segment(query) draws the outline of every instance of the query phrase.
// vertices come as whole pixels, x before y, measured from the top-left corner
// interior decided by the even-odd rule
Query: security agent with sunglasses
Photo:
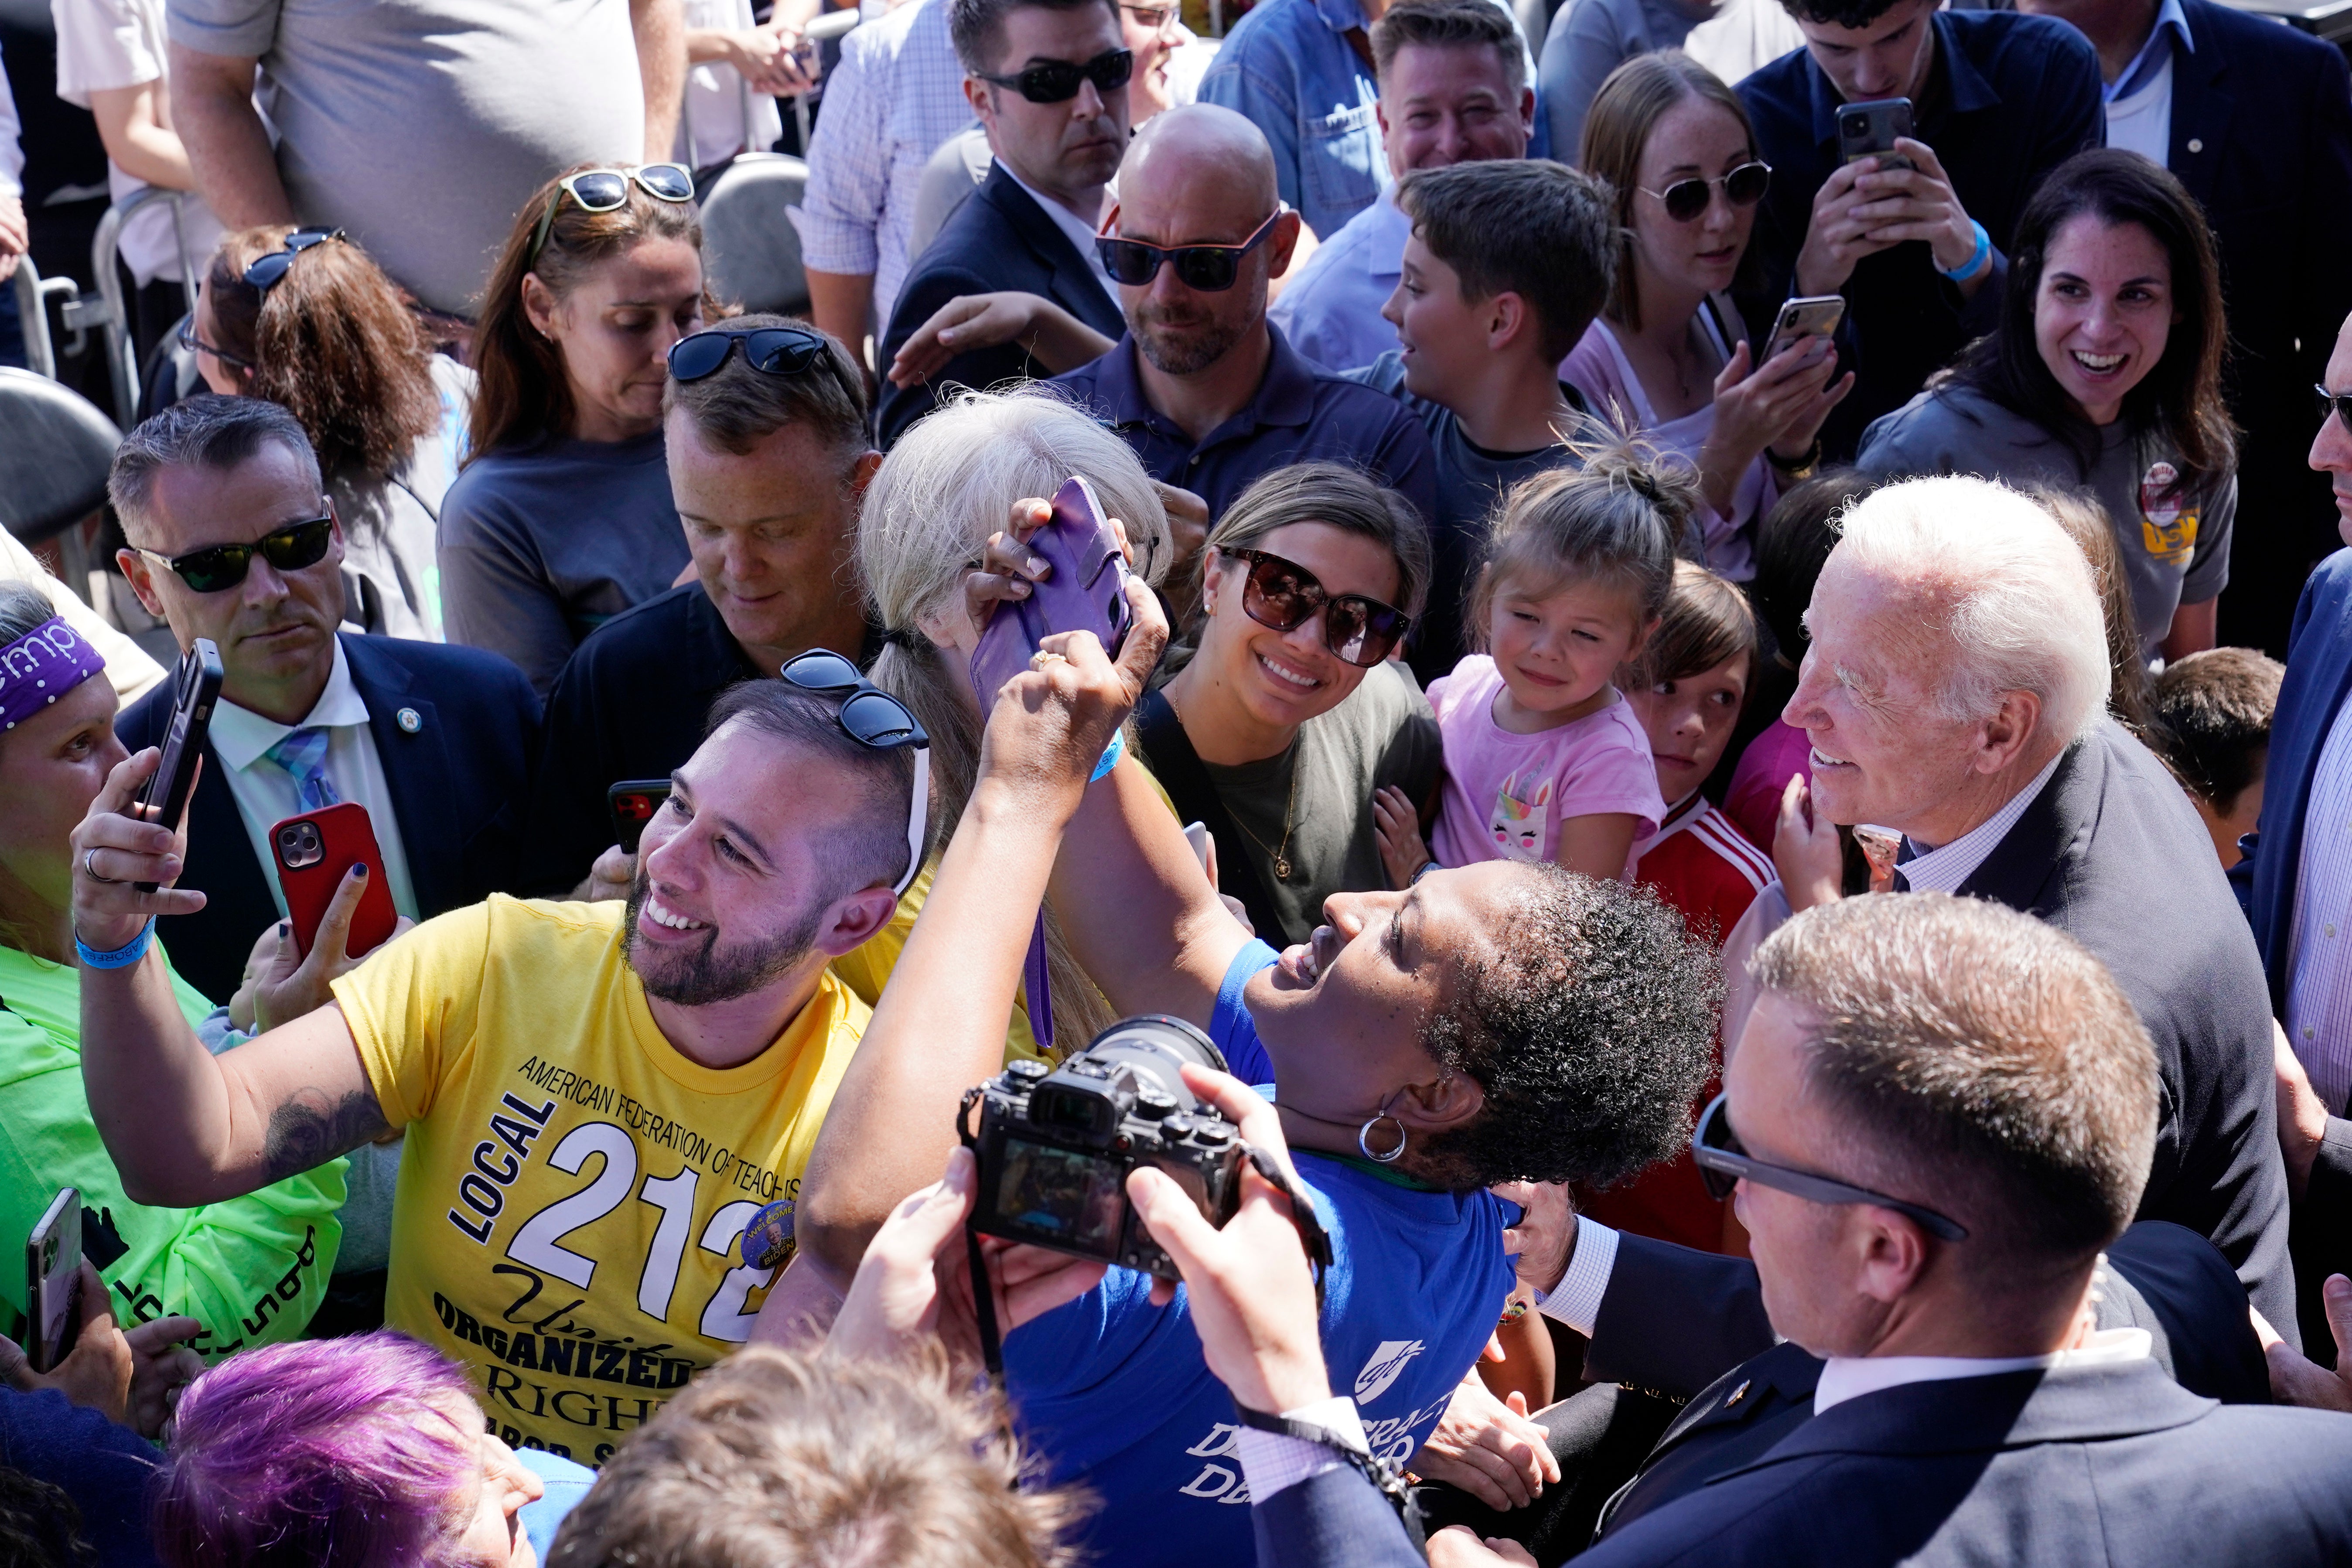
[[[516,884],[526,787],[539,733],[540,702],[510,662],[473,648],[338,631],[348,612],[341,578],[344,542],[302,426],[274,402],[203,394],[177,404],[132,430],[114,457],[109,493],[130,542],[116,560],[149,612],[167,621],[183,648],[204,637],[219,646],[226,677],[189,813],[187,886],[205,890],[206,905],[172,932],[173,963],[196,988],[225,1003],[238,987],[257,931],[286,914],[265,833],[273,823],[305,809],[348,800],[367,807],[395,910],[422,920]],[[161,743],[172,712],[168,680],[119,715],[116,731],[132,751]]]
[[[1054,382],[1129,442],[1154,478],[1204,497],[1213,523],[1255,479],[1291,462],[1323,459],[1352,464],[1403,494],[1425,520],[1435,515],[1435,483],[1428,438],[1409,412],[1375,392],[1326,373],[1300,356],[1265,317],[1269,282],[1287,269],[1298,221],[1278,198],[1272,156],[1259,129],[1228,109],[1196,103],[1159,113],[1136,136],[1120,168],[1119,202],[1103,226],[1097,247],[1118,289],[1128,332],[1105,355]]]
[[[950,32],[965,73],[963,90],[988,135],[995,162],[987,178],[913,263],[882,336],[878,363],[887,365],[903,344],[949,301],[965,296],[1013,290],[1042,297],[1107,337],[1121,331],[1119,305],[1093,239],[1103,212],[1105,187],[1118,168],[1129,137],[1129,83],[1134,63],[1113,0],[934,0],[950,5]],[[889,447],[908,426],[935,406],[939,389],[951,384],[978,389],[1047,373],[1018,341],[960,353],[927,380],[904,388],[885,381],[877,411],[879,445]]]
[[[467,1365],[486,1414],[509,1440],[599,1464],[678,1388],[748,1337],[754,1300],[793,1253],[802,1169],[870,1012],[826,966],[887,924],[924,857],[929,813],[928,738],[898,700],[865,683],[845,657],[814,649],[770,678],[736,684],[711,708],[709,736],[672,775],[673,795],[646,827],[629,899],[590,904],[491,899],[429,920],[335,982],[333,1003],[215,1058],[197,1043],[153,963],[90,970],[82,987],[86,1079],[93,1113],[131,1194],[175,1205],[219,1201],[401,1129],[406,1138],[393,1218],[386,1321]],[[117,765],[75,837],[75,928],[84,944],[110,952],[202,905],[161,851],[170,835],[122,814],[155,762],[152,752]]]
[[[614,844],[606,792],[619,781],[667,778],[699,745],[709,704],[733,682],[772,674],[793,657],[815,647],[842,649],[866,667],[881,646],[860,605],[853,554],[860,500],[881,459],[869,447],[862,373],[845,349],[822,332],[782,317],[751,313],[685,338],[671,349],[663,425],[668,478],[696,577],[620,614],[591,633],[565,665],[549,697],[546,732],[526,820],[521,892],[595,899],[625,897],[635,866]]]

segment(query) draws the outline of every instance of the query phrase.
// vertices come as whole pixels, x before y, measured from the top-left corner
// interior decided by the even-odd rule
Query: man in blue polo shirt
[[[1300,356],[1266,320],[1268,283],[1287,267],[1299,220],[1278,200],[1272,156],[1259,130],[1230,110],[1197,104],[1162,111],[1139,132],[1120,166],[1118,204],[1105,228],[1104,261],[1117,281],[1128,332],[1108,353],[1055,381],[1125,438],[1154,478],[1202,496],[1213,523],[1252,480],[1275,468],[1305,460],[1331,459],[1356,465],[1405,495],[1427,519],[1435,513],[1435,479],[1431,447],[1419,422],[1391,399],[1326,372]]]
[[[1936,0],[1781,0],[1808,43],[1739,83],[1760,156],[1774,171],[1751,240],[1755,283],[1738,294],[1753,338],[1762,342],[1783,300],[1841,293],[1848,305],[1838,342],[1858,381],[1821,432],[1824,456],[1850,458],[1866,424],[1906,401],[1969,341],[1990,330],[1998,320],[2006,273],[2006,247],[2025,203],[2051,168],[2103,140],[2101,79],[2095,53],[2077,31],[2045,18],[1993,11],[1937,11]],[[1898,97],[1912,100],[1915,132],[1897,148],[1916,167],[1887,170],[1877,158],[1843,163],[1836,121],[1841,104]]]

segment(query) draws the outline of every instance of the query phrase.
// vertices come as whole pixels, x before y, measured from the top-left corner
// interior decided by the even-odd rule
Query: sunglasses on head
[[[634,167],[589,170],[563,177],[550,200],[534,235],[528,258],[534,262],[546,241],[562,200],[568,195],[584,212],[600,213],[618,210],[628,203],[628,186],[633,183],[655,199],[675,204],[691,203],[695,197],[692,173],[680,164],[666,163]]]
[[[1734,207],[1748,207],[1759,202],[1769,188],[1771,167],[1759,161],[1751,161],[1713,179],[1696,176],[1670,184],[1664,192],[1650,191],[1645,187],[1635,187],[1661,201],[1668,217],[1678,222],[1690,222],[1703,216],[1709,207],[1713,187],[1721,186],[1727,202]]]
[[[286,237],[280,250],[259,257],[245,269],[241,280],[260,293],[265,293],[285,277],[297,256],[315,246],[345,238],[344,230],[310,227],[296,230]]]
[[[1257,550],[1222,550],[1226,557],[1247,563],[1242,603],[1249,618],[1275,631],[1289,633],[1320,612],[1326,644],[1339,659],[1360,668],[1375,668],[1395,649],[1412,623],[1411,616],[1361,595],[1330,595],[1311,572],[1282,557]]]
[[[903,896],[921,868],[927,839],[929,793],[928,735],[906,705],[868,680],[848,658],[822,648],[810,650],[784,662],[777,678],[798,689],[840,700],[836,718],[842,731],[859,744],[874,750],[914,749],[915,771],[908,828],[908,863],[894,891]]]
[[[138,553],[172,570],[192,591],[208,594],[232,589],[246,580],[253,556],[260,553],[278,572],[291,572],[313,566],[325,557],[334,520],[329,515],[285,525],[252,542],[215,545],[171,558],[142,548]]]
[[[798,327],[720,328],[700,331],[679,340],[667,353],[672,378],[681,383],[694,382],[713,374],[723,366],[740,342],[747,363],[756,372],[782,377],[806,373],[823,354],[826,341],[821,332]]]
[[[1107,273],[1118,283],[1132,287],[1150,286],[1163,265],[1173,264],[1179,280],[1197,292],[1222,292],[1234,286],[1242,258],[1265,240],[1278,218],[1291,209],[1279,201],[1276,209],[1247,239],[1237,245],[1199,244],[1168,247],[1099,233],[1096,242]],[[1118,215],[1115,210],[1110,220],[1115,224]]]
[[[2323,424],[2332,412],[2344,423],[2347,430],[2352,430],[2352,392],[2331,393],[2323,385],[2315,385],[2313,390],[2316,397],[2319,416]]]
[[[1029,102],[1042,104],[1062,103],[1076,97],[1083,82],[1090,81],[1104,94],[1125,86],[1132,77],[1133,52],[1123,47],[1104,52],[1081,64],[1066,61],[1041,61],[1009,76],[975,72],[979,79],[996,86],[1013,89]]]
[[[1692,1151],[1706,1189],[1718,1202],[1730,1196],[1738,1181],[1743,1179],[1823,1205],[1869,1205],[1903,1214],[1939,1238],[1956,1243],[1969,1237],[1966,1227],[1936,1211],[1830,1178],[1755,1160],[1744,1151],[1731,1127],[1727,1112],[1727,1096],[1718,1095],[1702,1113],[1692,1141]]]

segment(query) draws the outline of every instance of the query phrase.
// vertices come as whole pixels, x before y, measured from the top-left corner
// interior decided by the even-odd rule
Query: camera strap
[[[1298,1233],[1311,1269],[1318,1313],[1325,1303],[1325,1276],[1333,1264],[1334,1251],[1331,1239],[1309,1197],[1284,1165],[1255,1145],[1244,1144],[1244,1151],[1254,1169],[1285,1195],[1290,1205],[1292,1221]]]
[[[993,1290],[976,1224],[979,1203],[976,1195],[972,1212],[966,1216],[964,1226],[976,1327],[985,1369],[991,1383],[1001,1394],[1004,1385],[1001,1334],[994,1308]],[[962,1146],[971,1151],[976,1163],[979,1157],[978,1141],[971,1130],[971,1110],[982,1096],[982,1089],[977,1087],[965,1090],[957,1120],[957,1131]]]
[[[1329,1451],[1370,1482],[1396,1511],[1412,1547],[1425,1560],[1427,1555],[1425,1526],[1418,1501],[1397,1468],[1339,1439],[1338,1436],[1325,1427],[1249,1408],[1234,1400],[1234,1408],[1241,1426],[1314,1444]]]

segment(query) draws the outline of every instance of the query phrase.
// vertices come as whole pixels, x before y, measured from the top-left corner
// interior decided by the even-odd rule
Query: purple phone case
[[[971,659],[972,678],[982,714],[987,713],[1004,681],[1028,668],[1044,637],[1057,633],[1088,630],[1115,656],[1132,618],[1124,593],[1127,574],[1122,554],[1088,482],[1074,476],[1055,494],[1052,520],[1029,539],[1030,547],[1050,563],[1052,569],[1025,599],[1001,603],[979,641]]]

